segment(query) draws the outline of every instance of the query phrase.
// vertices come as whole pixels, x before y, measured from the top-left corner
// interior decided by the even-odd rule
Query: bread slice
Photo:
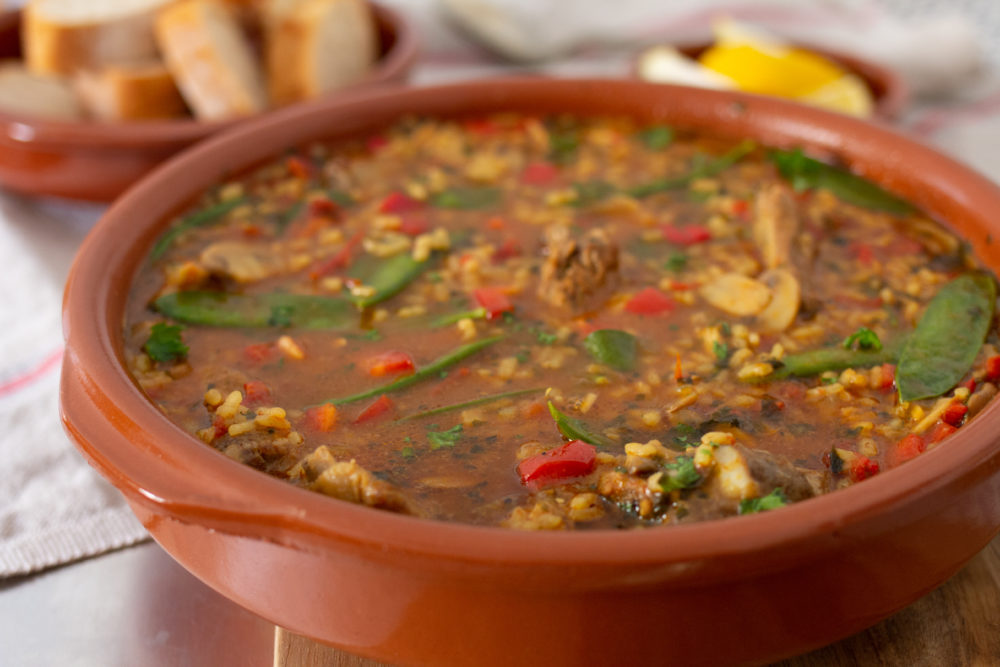
[[[107,65],[143,61],[156,57],[156,46],[153,37],[153,24],[157,12],[174,0],[32,0],[25,6],[22,22],[22,38],[26,62],[30,71],[39,74],[71,75],[82,69],[98,69]]]
[[[74,89],[90,117],[105,121],[127,121],[175,118],[186,115],[187,107],[170,73],[161,61],[150,61],[146,63],[131,65],[114,65],[95,71],[79,72],[74,81]]]
[[[270,0],[265,10],[265,56],[271,104],[281,105],[315,97],[350,84],[360,79],[370,70],[378,55],[378,37],[372,12],[365,0]]]
[[[31,74],[19,61],[5,61],[0,64],[0,111],[20,115],[42,117],[61,120],[76,120],[82,118],[83,114],[70,85],[66,80],[52,76]]]
[[[267,107],[267,99],[260,69],[251,45],[240,28],[238,18],[225,5],[207,0],[184,0],[160,12],[155,25],[156,39],[167,65],[183,96],[197,118],[213,120],[258,113]]]

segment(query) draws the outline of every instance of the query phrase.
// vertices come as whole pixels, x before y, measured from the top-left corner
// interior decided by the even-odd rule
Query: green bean
[[[405,421],[414,420],[427,417],[486,404],[505,399],[514,398],[527,395],[540,393],[544,391],[544,388],[534,388],[505,392],[486,396],[455,404],[449,405],[427,410],[409,415],[398,420],[399,421]]]
[[[721,156],[707,161],[694,167],[686,174],[671,178],[664,179],[633,187],[625,190],[626,194],[639,198],[683,187],[700,178],[707,178],[717,175],[737,162],[755,149],[756,145],[753,141],[745,140],[738,145]]]
[[[447,326],[454,324],[463,319],[473,319],[477,320],[486,319],[488,313],[485,308],[479,308],[460,312],[440,316],[432,321],[432,326],[438,328]]]
[[[410,375],[381,386],[342,398],[330,399],[323,402],[338,405],[350,403],[384,393],[390,393],[398,391],[425,380],[438,376],[441,372],[505,338],[501,335],[484,339],[464,345],[431,362]]]
[[[942,287],[928,305],[915,330],[903,348],[896,372],[896,381],[901,402],[941,395],[956,385],[971,368],[985,339],[992,321],[996,298],[996,287],[993,278],[984,272],[964,274]]]
[[[373,288],[375,293],[365,297],[352,297],[353,301],[361,308],[377,304],[390,298],[404,289],[418,277],[428,266],[428,260],[420,261],[414,259],[408,254],[399,254],[376,264],[370,271],[364,271],[365,267],[361,267],[361,275],[354,275],[364,284]]]
[[[560,411],[550,402],[548,402],[548,409],[554,420],[558,429],[562,435],[571,440],[581,440],[590,444],[608,447],[614,446],[614,442],[608,438],[600,434],[594,432],[587,426],[580,421],[566,415]]]
[[[207,225],[219,219],[224,215],[247,201],[246,197],[237,197],[213,205],[195,212],[183,218],[164,233],[154,245],[150,254],[151,259],[157,259],[162,256],[178,236],[191,229]]]
[[[350,325],[357,318],[357,313],[349,301],[342,298],[282,293],[272,293],[256,295],[245,295],[206,291],[186,291],[167,294],[157,299],[152,306],[158,311],[175,320],[191,324],[219,327],[248,327],[252,328],[293,326],[310,329],[336,329]]]
[[[798,191],[814,188],[825,188],[846,202],[865,208],[901,215],[912,213],[914,209],[908,202],[898,198],[871,182],[846,170],[835,167],[805,156],[801,149],[790,151],[772,151],[769,157],[783,177],[790,181],[794,189]]]
[[[467,210],[481,209],[494,206],[499,203],[503,195],[499,188],[489,187],[462,187],[448,189],[433,195],[430,200],[431,204],[440,208]]]
[[[584,346],[594,359],[603,364],[620,371],[629,371],[634,369],[638,350],[637,340],[633,335],[623,331],[611,329],[603,329],[590,333],[584,341]]]
[[[896,361],[902,346],[903,338],[883,344],[881,349],[875,350],[846,349],[841,346],[813,350],[797,354],[784,356],[780,361],[781,366],[772,373],[759,379],[763,381],[780,380],[791,376],[800,377],[814,376],[829,371],[837,371],[849,368],[862,368]]]

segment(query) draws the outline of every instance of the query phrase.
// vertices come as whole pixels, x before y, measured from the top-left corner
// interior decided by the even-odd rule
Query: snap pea
[[[570,440],[581,440],[590,444],[607,447],[614,446],[614,442],[608,438],[592,431],[584,424],[580,421],[566,415],[560,411],[550,402],[548,402],[548,409],[553,418],[560,433]]]
[[[825,188],[846,202],[865,208],[903,215],[913,212],[913,207],[907,202],[893,195],[871,182],[850,172],[808,157],[798,148],[791,151],[773,150],[769,156],[781,175],[791,183],[794,189],[798,191],[814,188]]]
[[[450,352],[419,369],[410,375],[381,386],[377,387],[342,398],[330,399],[323,402],[338,405],[350,403],[377,395],[399,391],[412,385],[437,376],[443,371],[503,339],[502,335],[488,338],[464,345]]]
[[[164,233],[154,245],[150,253],[151,259],[156,259],[163,255],[178,236],[191,229],[207,225],[217,220],[230,211],[247,202],[246,197],[237,197],[213,205],[186,216]]]
[[[687,174],[671,178],[663,179],[626,189],[625,193],[637,198],[642,198],[654,194],[684,187],[696,179],[712,177],[720,173],[737,162],[756,148],[755,141],[745,140],[721,156],[706,161],[693,167]]]
[[[545,388],[534,388],[505,392],[486,396],[455,404],[444,406],[415,413],[399,419],[399,421],[405,421],[414,420],[427,417],[486,404],[506,399],[519,397],[543,392]]]
[[[624,331],[611,329],[602,329],[591,333],[584,339],[584,346],[594,359],[603,364],[620,371],[634,370],[638,348],[636,337]]]
[[[492,187],[456,187],[432,195],[430,201],[432,205],[441,208],[468,210],[487,208],[498,204],[502,197],[501,189]]]
[[[256,295],[229,294],[224,292],[200,291],[185,291],[164,295],[155,300],[153,306],[159,312],[175,320],[191,324],[219,327],[283,327],[292,326],[310,329],[335,329],[350,325],[356,318],[356,311],[348,300],[337,297],[328,297],[282,293],[272,293]]]
[[[417,278],[427,268],[428,260],[420,261],[413,259],[411,255],[405,253],[396,255],[373,265],[360,265],[358,270],[352,276],[374,289],[374,293],[369,296],[361,297],[351,297],[355,304],[362,308],[374,305],[390,298],[400,292]]]
[[[896,372],[896,380],[901,402],[941,395],[956,385],[971,368],[988,332],[993,316],[996,298],[996,287],[993,278],[985,273],[977,272],[960,276],[941,288],[928,305],[916,328],[902,350]]]

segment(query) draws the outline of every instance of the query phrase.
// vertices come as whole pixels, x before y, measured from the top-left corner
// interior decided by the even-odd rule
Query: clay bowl
[[[939,585],[983,547],[1000,529],[1000,404],[993,404],[949,441],[906,464],[853,487],[769,513],[664,529],[537,534],[416,519],[353,505],[299,489],[234,462],[169,423],[124,371],[122,325],[127,285],[170,215],[216,179],[312,139],[345,137],[375,130],[403,114],[459,115],[504,110],[540,113],[624,114],[731,137],[751,137],[768,146],[800,146],[837,156],[863,174],[947,221],[996,272],[1000,267],[992,240],[1000,237],[1000,190],[983,177],[925,146],[873,124],[763,97],[625,81],[523,79],[476,82],[448,87],[375,91],[272,114],[205,142],[170,161],[116,202],[84,243],[67,286],[65,308],[66,351],[60,400],[66,429],[90,463],[120,489],[148,531],[180,563],[222,594],[286,629],[358,654],[393,663],[451,665],[659,664],[667,657],[678,664],[728,664],[778,659],[823,645],[874,624]]]
[[[0,112],[0,185],[21,193],[102,202],[111,201],[153,168],[178,151],[217,132],[234,126],[248,119],[208,122],[186,119],[126,123],[72,122],[50,120]],[[416,59],[418,48],[414,25],[395,10],[372,3],[380,40],[381,51],[378,63],[366,78],[353,85],[350,89],[405,82]],[[21,58],[20,12],[9,12],[0,16],[0,58]]]
[[[893,70],[877,63],[854,55],[808,45],[796,45],[831,60],[862,79],[870,90],[874,100],[873,118],[885,121],[895,121],[908,103],[909,96],[907,86],[900,75]],[[697,58],[713,44],[706,42],[692,44],[676,45],[677,50],[691,58]],[[639,62],[645,50],[637,55],[633,63],[632,74],[639,78]]]

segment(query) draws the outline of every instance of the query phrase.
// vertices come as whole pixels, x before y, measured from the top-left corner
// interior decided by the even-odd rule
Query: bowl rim
[[[149,213],[151,202],[169,200],[172,211],[187,197],[168,189],[192,164],[224,161],[235,169],[260,161],[230,162],[222,158],[266,129],[289,128],[308,118],[368,118],[370,109],[392,107],[397,116],[425,101],[461,94],[479,104],[502,103],[504,96],[566,96],[599,90],[610,99],[643,93],[705,113],[708,122],[747,112],[765,119],[755,133],[764,145],[798,144],[842,154],[863,173],[862,155],[889,169],[906,167],[920,176],[902,194],[939,216],[945,201],[962,209],[986,203],[1000,209],[1000,188],[965,166],[888,128],[789,102],[745,94],[621,80],[555,80],[533,77],[488,80],[424,88],[360,91],[347,98],[287,109],[242,125],[178,154],[127,192],[110,209],[86,239],[72,267],[64,299],[64,330],[67,344],[60,399],[63,424],[86,458],[133,502],[180,521],[234,534],[320,552],[334,543],[349,543],[374,553],[403,553],[422,560],[515,568],[524,565],[628,566],[703,562],[707,558],[769,555],[740,569],[739,575],[854,539],[884,527],[887,514],[897,523],[933,511],[934,502],[949,502],[973,481],[1000,471],[999,406],[994,402],[949,442],[861,484],[771,512],[660,529],[625,531],[607,530],[541,534],[415,518],[356,505],[300,489],[228,459],[170,422],[139,389],[128,373],[118,343],[125,292],[116,280],[129,282],[167,218]],[[905,180],[873,172],[868,177],[892,188]],[[940,173],[932,180],[919,170],[935,164]],[[893,145],[889,153],[871,148],[879,141]],[[437,105],[440,115],[456,115],[452,107]],[[135,217],[154,219],[146,225],[131,225]],[[976,237],[973,246],[993,241]],[[192,467],[205,472],[192,478]]]
[[[208,121],[201,121],[191,117],[172,119],[112,123],[92,120],[67,121],[0,111],[0,127],[8,140],[27,143],[40,149],[52,146],[58,148],[101,146],[129,148],[139,144],[148,147],[182,145],[288,107],[269,109],[250,117]],[[392,46],[377,60],[376,65],[360,80],[330,94],[338,96],[361,87],[387,85],[396,80],[411,68],[418,55],[419,43],[415,27],[411,19],[403,12],[374,0],[366,0],[371,8],[379,33],[389,27],[395,36]],[[22,10],[12,10],[0,16],[0,25],[20,25]],[[307,100],[289,106],[312,103],[317,100]]]

